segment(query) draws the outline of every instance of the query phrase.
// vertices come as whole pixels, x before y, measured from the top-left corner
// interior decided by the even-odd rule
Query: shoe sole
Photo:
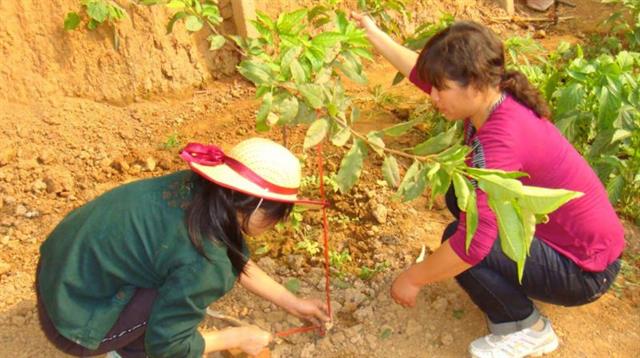
[[[534,357],[538,357],[548,353],[550,353],[557,349],[559,345],[559,343],[558,339],[554,339],[554,340],[550,342],[546,345],[541,348],[538,352],[530,354],[529,356]]]
[[[539,349],[537,352],[524,356],[522,357],[539,357],[552,352],[556,350],[559,346],[559,341],[557,338],[555,339]],[[472,358],[478,358],[480,357],[472,352],[469,352]]]

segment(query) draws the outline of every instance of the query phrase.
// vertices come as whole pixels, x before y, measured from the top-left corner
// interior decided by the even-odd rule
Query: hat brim
[[[192,170],[206,179],[223,187],[250,195],[273,201],[287,203],[291,203],[311,208],[320,208],[326,204],[324,201],[302,198],[298,198],[296,194],[281,194],[272,192],[267,189],[261,187],[242,176],[225,164],[213,166],[208,166],[192,162],[188,163]]]

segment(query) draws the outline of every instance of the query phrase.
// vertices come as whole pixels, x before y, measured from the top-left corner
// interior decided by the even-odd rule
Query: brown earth
[[[39,329],[34,307],[33,276],[40,244],[65,213],[105,191],[126,182],[185,168],[176,153],[188,141],[214,142],[230,146],[252,135],[257,105],[252,86],[232,72],[237,59],[232,49],[213,54],[204,50],[200,36],[190,36],[177,25],[174,36],[164,35],[165,11],[128,6],[130,17],[117,29],[122,39],[118,52],[113,47],[108,31],[93,33],[82,31],[66,33],[60,28],[65,12],[77,9],[77,1],[59,0],[48,2],[29,1],[0,2],[0,38],[3,60],[0,70],[0,202],[0,357],[63,357],[48,344]],[[296,336],[275,346],[274,357],[426,357],[465,357],[468,342],[486,333],[483,317],[453,280],[429,286],[420,293],[418,307],[406,310],[391,302],[388,292],[392,278],[415,259],[422,245],[437,248],[443,228],[451,219],[438,203],[430,210],[424,197],[405,205],[390,200],[391,191],[380,181],[379,164],[373,159],[355,190],[347,196],[330,193],[331,250],[349,249],[352,259],[343,270],[333,270],[332,300],[336,319],[334,328],[323,338],[310,333]],[[631,266],[626,268],[612,291],[593,304],[574,309],[541,304],[541,310],[551,318],[562,344],[553,357],[636,357],[640,351],[640,291]],[[308,214],[300,231],[284,231],[251,240],[252,247],[266,252],[254,256],[260,265],[284,283],[298,277],[301,295],[323,296],[323,272],[319,254],[313,255],[294,247],[297,241],[320,239],[317,214]],[[393,100],[377,107],[368,88],[350,88],[364,110],[362,129],[379,128],[405,119],[408,112],[426,99],[406,83],[387,89],[394,72],[381,60],[368,65],[371,87],[380,83]],[[577,38],[590,27],[580,21],[553,26],[491,21],[491,16],[503,16],[492,4],[453,0],[445,3],[425,2],[413,6],[425,20],[441,9],[491,24],[499,33],[545,30],[546,41],[553,42],[562,37]],[[299,321],[237,288],[214,306],[219,310],[275,331],[299,325]],[[640,237],[637,228],[628,225],[626,259],[633,264],[640,258]],[[387,268],[369,279],[357,278],[358,269],[387,261]],[[576,9],[560,8],[564,15],[592,13],[595,5],[589,0],[581,0]],[[305,175],[316,174],[314,153],[301,154],[295,144],[292,148],[306,161]],[[287,1],[257,4],[271,13],[293,6]],[[326,168],[335,170],[341,151],[328,149]],[[288,143],[302,143],[303,129],[290,131]],[[281,142],[281,131],[272,131],[266,135]],[[220,322],[206,320],[204,327],[220,326]],[[422,131],[415,131],[407,140],[423,137]],[[544,16],[522,9],[522,16]]]

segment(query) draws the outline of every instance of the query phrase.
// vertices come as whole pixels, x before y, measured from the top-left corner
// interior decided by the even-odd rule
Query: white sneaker
[[[528,328],[506,335],[498,335],[490,334],[474,341],[469,345],[469,350],[473,358],[520,358],[528,356],[539,356],[554,351],[559,345],[558,337],[553,330],[550,323],[546,318],[542,318],[544,323],[544,327],[542,331],[538,331]]]
[[[123,358],[115,351],[111,351],[106,353],[105,358]]]

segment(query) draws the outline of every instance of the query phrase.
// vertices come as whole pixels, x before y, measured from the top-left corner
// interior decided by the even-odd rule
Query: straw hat
[[[323,202],[298,198],[297,195],[301,179],[301,167],[298,159],[287,149],[279,144],[265,138],[253,138],[240,142],[226,154],[218,146],[189,143],[182,151],[180,155],[184,160],[188,162],[192,170],[207,179],[224,187],[257,197],[275,201],[315,206],[322,205]]]

